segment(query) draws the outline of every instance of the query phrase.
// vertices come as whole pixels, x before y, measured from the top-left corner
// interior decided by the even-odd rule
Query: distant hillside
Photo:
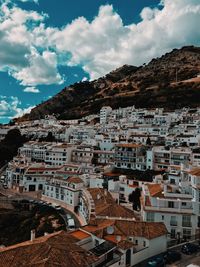
[[[19,120],[30,120],[42,118],[48,114],[57,114],[59,119],[66,119],[79,118],[90,114],[99,112],[100,108],[105,105],[109,105],[113,108],[124,107],[134,105],[137,107],[163,107],[171,109],[186,106],[196,107],[200,105],[200,80],[197,76],[200,72],[200,47],[187,46],[180,49],[175,49],[171,52],[164,55],[160,58],[153,59],[149,64],[137,67],[125,65],[108,74],[104,77],[98,79],[91,82],[87,81],[78,83],[65,88],[59,93],[47,101],[35,107],[30,114],[24,116]]]

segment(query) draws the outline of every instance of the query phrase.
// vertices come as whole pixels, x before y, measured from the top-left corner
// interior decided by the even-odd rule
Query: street
[[[168,265],[165,266],[169,267],[186,267],[191,264],[196,265],[195,267],[197,266],[200,267],[200,252],[196,253],[195,253],[191,255],[186,255],[182,253],[182,257],[181,261]]]

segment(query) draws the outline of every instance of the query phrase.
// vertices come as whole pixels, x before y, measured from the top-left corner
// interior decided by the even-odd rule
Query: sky
[[[14,117],[20,116],[38,104],[48,99],[60,91],[65,87],[76,82],[96,79],[125,64],[138,66],[148,62],[153,58],[158,57],[175,48],[179,48],[186,45],[200,45],[200,0],[78,0],[0,0],[0,123],[7,123]]]

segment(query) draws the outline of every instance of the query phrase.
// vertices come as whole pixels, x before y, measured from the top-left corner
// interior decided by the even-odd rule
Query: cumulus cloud
[[[18,117],[21,116],[26,113],[29,113],[33,107],[29,107],[25,109],[21,108],[20,109],[21,101],[17,98],[19,97],[11,96],[9,97],[5,96],[0,96],[0,119],[4,118],[8,118],[10,119],[14,117]]]
[[[13,73],[13,77],[20,81],[22,85],[35,86],[38,84],[44,84],[48,85],[53,84],[59,84],[63,83],[63,80],[60,75],[57,71],[57,58],[56,53],[48,51],[44,51],[41,55],[34,49],[33,48],[31,55],[28,56],[29,62],[29,66],[26,67],[21,69],[20,71]]]
[[[70,24],[59,30],[56,29],[49,37],[52,43],[56,46],[58,53],[68,52],[71,53],[71,58],[68,64],[74,65],[81,64],[84,70],[89,73],[91,78],[94,79],[124,64],[140,65],[152,59],[159,56],[175,47],[179,47],[190,44],[199,45],[200,35],[199,27],[195,26],[200,24],[200,2],[197,0],[165,0],[161,2],[162,6],[161,9],[145,7],[141,13],[141,20],[138,24],[123,25],[123,22],[119,15],[114,11],[112,5],[107,5],[100,7],[99,13],[91,23],[82,17],[75,20]]]
[[[34,11],[27,11],[15,6],[9,8],[7,3],[3,3],[1,7],[2,11],[0,15],[0,71],[7,71],[16,79],[21,82],[22,85],[34,86],[38,84],[52,84],[56,83],[60,84],[63,81],[57,69],[57,54],[49,51],[43,47],[37,47],[35,44],[35,37],[32,32],[46,17],[43,13],[42,15]],[[39,48],[43,51],[39,52]]]
[[[39,93],[40,92],[38,88],[31,86],[33,87],[28,87],[24,88],[24,90],[22,91],[29,93]]]
[[[26,86],[35,86],[39,84],[44,84],[63,83],[63,78],[59,73],[58,69],[59,65],[75,66],[79,65],[90,75],[90,79],[95,79],[124,64],[140,65],[149,61],[154,57],[158,57],[176,47],[177,48],[187,45],[200,45],[200,29],[196,26],[200,24],[200,4],[199,0],[162,0],[158,8],[145,7],[141,12],[141,18],[140,22],[127,25],[124,24],[119,14],[113,9],[112,5],[105,5],[100,7],[97,15],[91,22],[83,17],[77,18],[70,23],[60,28],[48,27],[45,22],[45,15],[32,11],[25,11],[13,5],[11,9],[5,4],[2,9],[0,28],[0,70],[9,71],[10,74]]]

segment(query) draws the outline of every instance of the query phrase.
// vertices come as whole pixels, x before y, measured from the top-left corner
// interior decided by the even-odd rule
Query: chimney
[[[35,229],[32,229],[31,232],[31,240],[32,242],[35,238]]]
[[[47,232],[45,232],[44,235],[45,236],[49,235],[49,233]]]

